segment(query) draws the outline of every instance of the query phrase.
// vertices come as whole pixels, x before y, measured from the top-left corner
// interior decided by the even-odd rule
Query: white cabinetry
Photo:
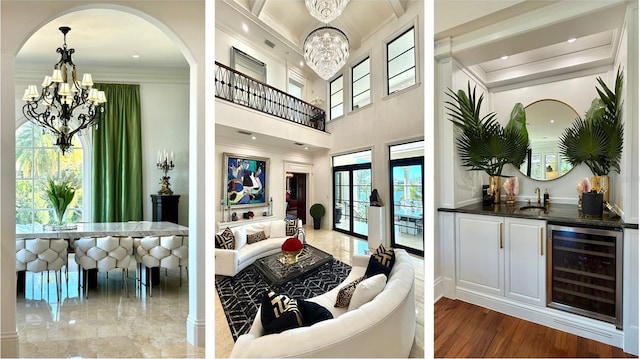
[[[499,217],[465,214],[456,214],[456,278],[457,286],[497,295],[504,295],[504,266],[503,243],[501,243],[501,231],[503,224],[503,218]]]
[[[541,306],[546,306],[545,274],[546,270],[546,238],[545,222],[543,221],[515,218],[505,218],[505,296],[514,299]]]
[[[545,229],[545,221],[467,214],[456,214],[456,283],[457,287],[477,292],[491,294],[541,306],[545,306],[545,256],[546,252]]]

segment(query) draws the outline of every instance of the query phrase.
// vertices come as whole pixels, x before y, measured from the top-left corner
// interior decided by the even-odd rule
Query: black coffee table
[[[267,256],[256,260],[254,264],[262,274],[266,281],[275,286],[280,286],[291,280],[311,273],[317,270],[326,263],[332,262],[333,256],[328,253],[306,244],[298,257],[298,261],[293,264],[287,264],[282,252]]]

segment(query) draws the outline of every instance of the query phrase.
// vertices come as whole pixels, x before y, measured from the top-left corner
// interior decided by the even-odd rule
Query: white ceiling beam
[[[400,18],[405,13],[406,9],[405,9],[400,1],[401,0],[389,0],[389,4],[390,4],[395,14],[396,18]]]
[[[266,0],[254,0],[251,9],[251,13],[257,17],[259,17],[264,7]]]

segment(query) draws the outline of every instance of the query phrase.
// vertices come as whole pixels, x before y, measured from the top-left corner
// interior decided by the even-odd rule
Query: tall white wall
[[[176,83],[140,83],[140,95],[142,122],[143,187],[144,203],[143,212],[144,220],[152,221],[152,209],[151,194],[156,194],[161,187],[159,183],[163,172],[156,167],[156,157],[159,150],[173,151],[175,168],[167,173],[170,177],[171,189],[176,195],[180,195],[179,204],[179,224],[187,226],[189,221],[189,85],[188,82],[182,84]]]
[[[316,177],[318,193],[317,201],[323,204],[327,208],[332,208],[332,193],[331,156],[334,155],[368,149],[372,149],[372,186],[377,189],[384,203],[390,203],[389,182],[389,160],[388,149],[389,145],[424,139],[424,91],[425,71],[432,71],[421,67],[422,61],[418,65],[417,84],[402,91],[389,95],[384,94],[386,85],[385,72],[386,63],[385,52],[385,44],[414,23],[416,30],[416,48],[421,60],[424,55],[423,43],[424,30],[423,2],[416,2],[401,17],[387,24],[369,38],[364,41],[359,49],[350,54],[350,61],[343,67],[345,95],[345,116],[328,122],[327,130],[331,135],[331,150],[327,159],[316,158],[316,163],[322,168],[318,173],[323,175]],[[364,58],[368,54],[370,58],[371,68],[371,104],[355,110],[351,110],[350,79],[351,67]],[[329,226],[332,220],[332,211],[327,211],[328,220],[323,221],[323,226]],[[386,218],[393,218],[386,205]],[[388,236],[392,228],[390,224],[386,226]]]

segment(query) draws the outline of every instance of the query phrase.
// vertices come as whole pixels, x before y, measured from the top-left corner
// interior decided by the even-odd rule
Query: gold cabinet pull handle
[[[499,230],[499,241],[500,249],[503,249],[503,223],[500,223]]]
[[[543,230],[544,232],[544,228],[541,227],[540,230],[540,246],[541,252],[540,250],[541,256],[544,256],[544,241],[543,236],[544,238]]]

